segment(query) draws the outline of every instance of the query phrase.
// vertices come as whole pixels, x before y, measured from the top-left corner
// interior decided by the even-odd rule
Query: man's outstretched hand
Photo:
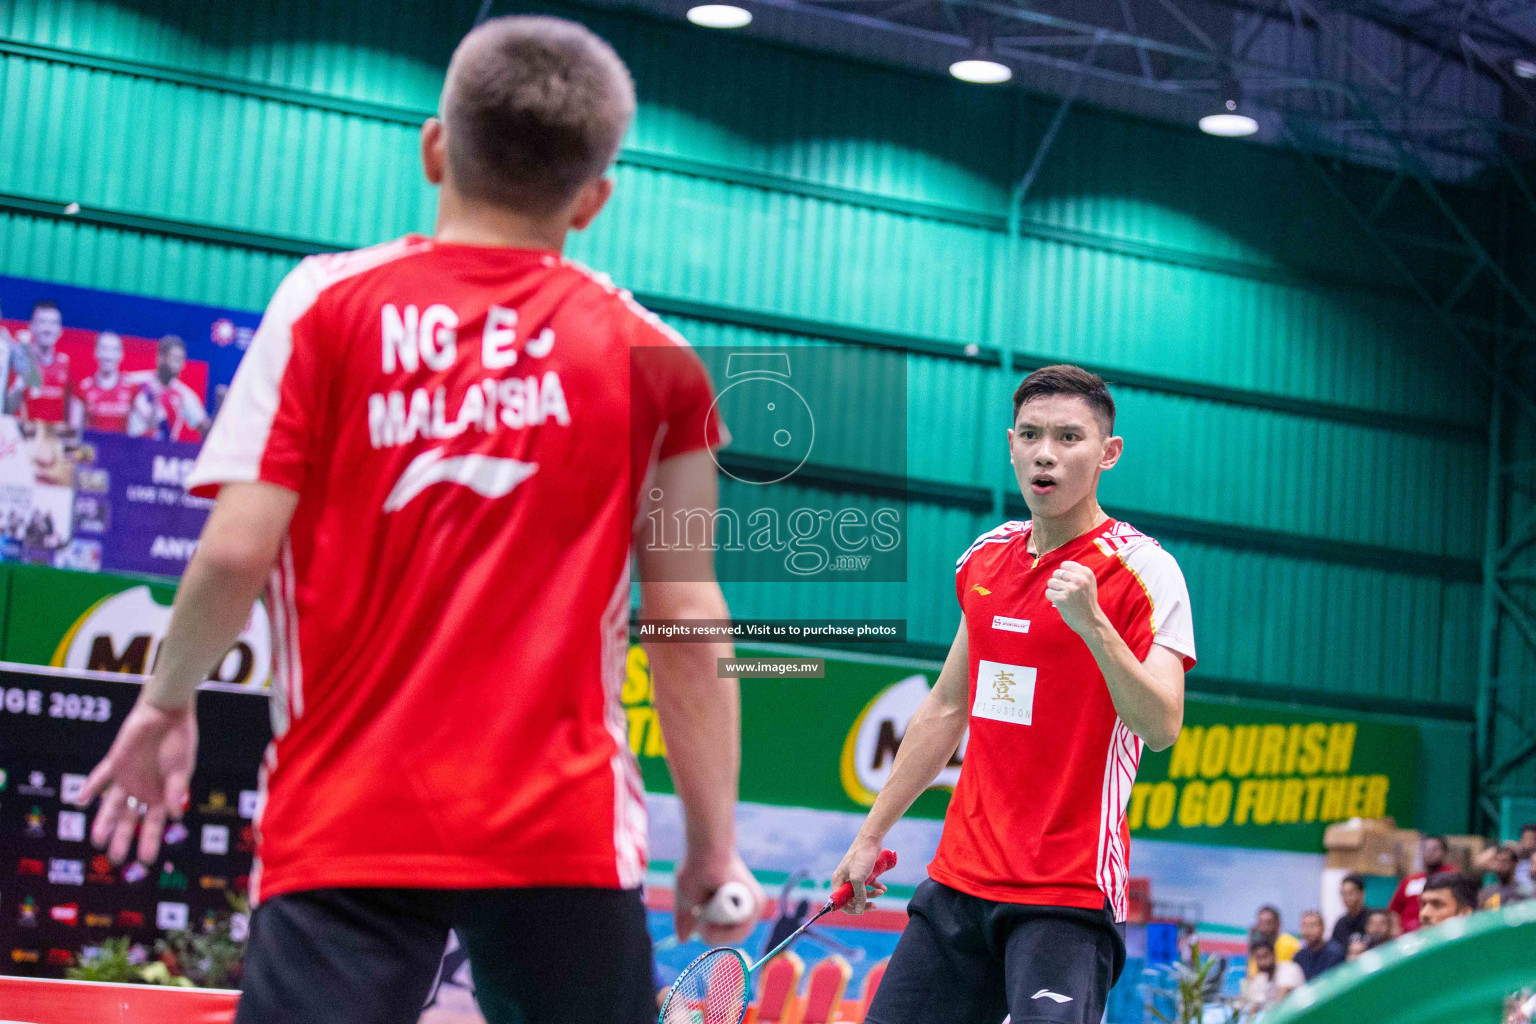
[[[138,831],[137,860],[147,863],[156,859],[167,820],[180,817],[185,806],[197,748],[195,704],[169,712],[140,699],[127,716],[109,752],[88,777],[76,805],[84,807],[99,795],[104,795],[90,834],[97,848],[106,847],[112,862],[123,863]]]

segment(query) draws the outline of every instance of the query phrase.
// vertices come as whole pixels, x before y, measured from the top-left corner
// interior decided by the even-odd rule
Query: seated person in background
[[[1241,1007],[1250,1015],[1270,1008],[1307,981],[1302,971],[1294,962],[1278,962],[1274,943],[1266,939],[1251,942],[1248,955],[1249,975],[1244,979],[1240,1000]]]
[[[1519,848],[1512,844],[1504,844],[1494,849],[1489,870],[1496,876],[1495,882],[1483,887],[1478,895],[1478,909],[1499,909],[1527,898],[1516,878],[1516,869],[1519,864]]]
[[[1419,927],[1419,898],[1428,878],[1446,869],[1445,860],[1449,846],[1443,836],[1425,836],[1421,843],[1421,859],[1423,867],[1421,871],[1410,874],[1401,881],[1388,906],[1398,918],[1400,933],[1411,932]]]
[[[1421,895],[1420,917],[1424,928],[1441,924],[1455,917],[1470,916],[1477,908],[1477,891],[1475,883],[1469,878],[1456,871],[1445,871],[1432,876],[1426,882]]]
[[[1301,968],[1306,980],[1310,981],[1323,972],[1343,962],[1346,954],[1345,947],[1327,938],[1324,922],[1321,913],[1315,910],[1308,910],[1302,914],[1300,929],[1301,946],[1294,955],[1293,962]]]
[[[1335,923],[1332,934],[1332,940],[1342,948],[1347,949],[1351,939],[1356,935],[1364,933],[1367,918],[1371,911],[1365,904],[1365,884],[1363,876],[1358,873],[1350,873],[1340,881],[1340,895],[1346,911]]]
[[[1273,946],[1276,958],[1283,963],[1291,961],[1300,944],[1295,937],[1281,931],[1281,916],[1278,908],[1272,905],[1264,905],[1257,911],[1255,923],[1250,930],[1249,942],[1267,942]],[[1249,958],[1248,975],[1252,976],[1255,970],[1254,961]]]
[[[1536,823],[1522,825],[1518,842],[1493,845],[1484,850],[1473,859],[1472,872],[1474,876],[1499,872],[1498,863],[1505,848],[1513,849],[1516,861],[1513,881],[1526,895],[1530,895],[1532,883],[1531,860],[1536,853]]]
[[[1365,934],[1367,948],[1375,948],[1393,940],[1397,937],[1394,925],[1394,917],[1390,912],[1384,909],[1373,909],[1368,912]]]
[[[1528,895],[1533,894],[1532,890],[1536,885],[1536,877],[1532,877],[1536,869],[1536,822],[1522,826],[1519,840],[1520,861],[1516,869],[1516,882],[1524,887]]]

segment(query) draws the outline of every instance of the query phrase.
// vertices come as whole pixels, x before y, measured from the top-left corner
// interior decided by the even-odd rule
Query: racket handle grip
[[[897,854],[893,850],[883,849],[877,858],[871,872],[866,881],[866,885],[874,882],[880,875],[894,867],[897,862]],[[853,895],[853,888],[850,882],[845,882],[831,895],[830,902],[833,909],[840,909],[850,901]]]

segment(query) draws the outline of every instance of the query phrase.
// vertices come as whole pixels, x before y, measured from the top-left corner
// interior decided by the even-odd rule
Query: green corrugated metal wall
[[[729,595],[738,614],[889,614],[907,618],[915,641],[945,643],[956,623],[947,569],[959,548],[996,521],[987,497],[1012,491],[1002,444],[1013,384],[1041,360],[1082,360],[1117,382],[1128,456],[1106,482],[1107,504],[1163,539],[1185,564],[1200,624],[1200,686],[1242,692],[1436,704],[1463,715],[1474,701],[1486,388],[1310,174],[1287,153],[1075,109],[1022,210],[1017,238],[1007,234],[1008,196],[1052,114],[1055,101],[839,61],[655,21],[587,11],[577,15],[610,38],[634,68],[643,102],[611,208],[571,251],[639,293],[701,345],[834,339],[867,347],[870,373],[906,360],[910,470],[930,497],[912,504],[910,585],[732,585]],[[298,253],[430,228],[433,201],[415,166],[415,124],[432,109],[446,56],[478,6],[475,2],[309,5],[271,0],[228,8],[150,0],[120,4],[16,0],[0,9],[0,123],[10,127],[0,148],[0,272],[201,302],[257,309]],[[1427,236],[1434,221],[1403,199],[1383,226]],[[1453,198],[1479,224],[1494,213],[1474,192]],[[1347,188],[1379,187],[1386,179],[1365,170],[1346,175]],[[1432,238],[1417,269],[1438,271]],[[78,218],[56,216],[67,201],[83,204]]]

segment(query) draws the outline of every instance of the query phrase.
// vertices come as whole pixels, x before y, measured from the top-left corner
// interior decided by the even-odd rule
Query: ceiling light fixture
[[[1226,97],[1219,111],[1201,117],[1198,123],[1200,129],[1207,134],[1222,137],[1242,137],[1255,134],[1259,127],[1256,119],[1238,111],[1237,89],[1235,81],[1222,91]]]
[[[691,8],[687,13],[687,17],[690,22],[703,27],[722,29],[732,29],[744,27],[752,22],[752,16],[750,12],[740,7],[726,4],[706,4]]]
[[[963,81],[976,84],[1002,84],[1013,78],[1011,68],[992,60],[976,58],[958,61],[950,65],[949,70],[952,76]]]

